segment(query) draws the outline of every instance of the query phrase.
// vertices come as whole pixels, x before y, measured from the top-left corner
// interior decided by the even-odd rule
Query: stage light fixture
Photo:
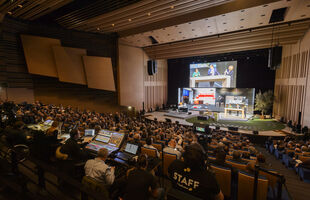
[[[113,28],[115,25],[115,24],[111,24]]]
[[[171,9],[175,9],[174,8],[173,4],[172,6],[170,6]]]
[[[133,21],[131,20],[133,19],[128,19],[129,22]]]
[[[151,15],[150,11],[147,15],[150,16],[151,16]]]

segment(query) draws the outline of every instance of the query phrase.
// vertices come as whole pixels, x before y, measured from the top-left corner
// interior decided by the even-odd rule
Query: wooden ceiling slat
[[[251,31],[246,31],[222,35],[219,37],[216,36],[192,40],[185,41],[169,44],[160,45],[149,47],[144,48],[145,52],[152,58],[161,59],[173,58],[178,57],[186,57],[192,55],[208,55],[215,52],[219,53],[223,53],[228,51],[237,51],[241,49],[250,50],[250,48],[256,47],[260,45],[266,48],[270,47],[272,32],[273,27],[267,27]],[[309,28],[310,20],[305,21],[293,23],[290,26],[282,24],[277,26],[274,30],[274,37],[279,43],[281,45],[290,43],[295,42],[302,37]]]
[[[186,52],[185,54],[183,53],[178,53],[160,56],[150,56],[150,58],[157,59],[168,59],[185,57],[198,56],[209,55],[220,54],[224,53],[237,52],[251,50],[261,49],[270,47],[270,43],[262,44],[260,44],[262,43],[254,45],[252,44],[249,45],[236,48],[232,47],[228,47],[225,49],[220,49],[214,50],[206,49],[195,52]],[[284,41],[280,44],[283,45],[294,44],[299,40],[297,39],[294,40]]]
[[[23,8],[18,10],[15,12],[13,14],[14,17],[18,17],[23,14],[29,11],[33,8],[39,4],[40,4],[46,0],[38,0],[36,1],[29,1],[23,5]]]
[[[46,0],[43,2],[29,12],[22,16],[23,19],[28,19],[37,14],[43,11],[44,10],[54,6],[60,2],[64,0]]]
[[[100,2],[94,3],[96,4],[91,4],[90,6],[86,8],[82,8],[60,17],[61,18],[55,19],[60,21],[62,22],[58,24],[60,24],[65,27],[66,27],[73,23],[79,23],[85,20],[86,19],[93,18],[90,16],[96,16],[101,14],[98,14],[102,12],[102,10],[114,10],[119,7],[121,7],[121,5],[123,2],[112,0],[112,2],[111,2],[107,5]]]
[[[161,1],[151,0],[147,0],[145,1],[141,1],[137,3],[114,11],[101,15],[97,17],[86,20],[81,23],[77,24],[73,24],[67,28],[75,28],[81,26],[85,24],[90,24],[95,22],[99,20],[105,22],[105,20],[110,19],[116,19],[120,17],[121,16],[128,15],[128,13],[137,12],[138,12],[147,8],[156,6],[156,5],[164,3],[164,4],[168,4],[174,1],[172,0]]]
[[[188,52],[194,52],[202,50],[211,49],[224,49],[227,47],[234,47],[238,48],[241,47],[246,46],[249,44],[254,44],[252,45],[259,44],[268,44],[270,48],[270,42],[271,42],[270,38],[262,37],[260,38],[255,38],[240,40],[234,40],[227,42],[219,42],[215,44],[211,45],[207,44],[201,45],[197,45],[190,47],[172,50],[163,51],[157,52],[150,52],[146,51],[146,53],[150,56],[159,56],[159,57],[172,54],[172,55],[176,53],[182,53],[186,54]],[[297,39],[304,35],[302,34],[304,33],[296,33],[292,34],[289,34],[279,37],[279,40],[280,44],[285,41],[288,41]]]
[[[232,34],[222,35],[219,38],[216,36],[209,37],[200,39],[190,40],[179,42],[172,44],[166,44],[149,47],[146,47],[145,50],[150,52],[154,51],[158,51],[158,49],[171,50],[179,48],[185,48],[198,44],[202,45],[215,43],[219,41],[222,42],[227,42],[231,40],[240,40],[252,37],[258,37],[262,36],[271,38],[272,32],[271,28],[270,30],[263,29],[265,30],[259,30],[250,32],[248,31],[240,32]],[[279,29],[274,33],[275,35],[276,36],[281,34],[285,34],[297,32],[304,32],[308,29],[309,25],[309,23],[301,25],[293,25],[289,27],[287,25],[286,29]]]
[[[7,3],[2,5],[0,8],[0,12],[5,13],[6,13],[12,9],[16,7],[18,7],[16,6],[24,2],[24,0],[17,0],[13,2],[7,2]]]
[[[33,20],[45,15],[46,14],[55,10],[73,1],[74,0],[61,0],[63,1],[58,1],[60,2],[52,6],[47,10],[29,18],[29,20]]]
[[[183,2],[182,4],[175,5],[175,7],[172,11],[169,6],[162,6],[158,8],[153,8],[149,10],[144,10],[134,15],[132,22],[128,22],[128,18],[130,18],[130,16],[119,18],[117,22],[113,19],[108,20],[110,21],[105,21],[105,26],[101,26],[99,25],[103,22],[98,22],[94,24],[86,24],[84,27],[86,28],[81,27],[80,29],[82,30],[89,31],[94,31],[99,26],[104,31],[109,32],[124,30],[131,27],[140,26],[145,24],[159,21],[165,19],[169,17],[175,17],[181,14],[184,14],[200,10],[206,7],[215,6],[212,2],[188,1],[187,2]],[[153,13],[152,14],[150,18],[149,16],[147,21],[144,19],[148,16],[145,15],[149,12]],[[112,22],[113,23],[117,24],[116,25],[115,27],[111,27]]]

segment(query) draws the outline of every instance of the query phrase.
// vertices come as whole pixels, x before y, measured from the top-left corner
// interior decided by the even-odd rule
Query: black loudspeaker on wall
[[[156,74],[157,72],[157,61],[155,60],[148,60],[147,63],[148,76],[149,74],[150,76]]]
[[[282,56],[282,47],[280,46],[275,46],[277,47],[273,47],[269,49],[268,65],[268,69],[269,68],[273,70],[280,68]]]

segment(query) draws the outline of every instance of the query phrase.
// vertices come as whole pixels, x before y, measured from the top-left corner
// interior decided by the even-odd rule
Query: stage
[[[204,123],[209,124],[209,128],[215,129],[217,125],[221,128],[219,130],[228,131],[228,127],[238,127],[238,133],[258,137],[256,136],[270,137],[268,136],[279,138],[279,139],[284,137],[288,134],[290,134],[290,132],[287,128],[286,126],[275,126],[275,128],[279,127],[283,129],[275,129],[273,131],[271,125],[267,126],[271,130],[260,130],[262,129],[256,130],[255,128],[252,124],[256,123],[255,120],[252,120],[248,122],[244,121],[237,122],[231,121],[233,122],[227,121],[217,121],[209,122],[207,121]],[[172,112],[167,111],[163,111],[159,112],[146,113],[146,118],[150,120],[154,120],[155,117],[159,121],[166,121],[166,119],[170,119],[174,124],[178,120],[179,124],[191,126],[193,125],[193,123],[191,119],[195,119],[195,118],[200,115],[198,111],[191,111],[191,115],[186,114],[188,113],[176,113],[176,111]],[[267,121],[261,121],[267,124],[265,125],[277,123],[280,123],[274,120],[269,120],[271,121],[265,120]],[[258,131],[259,133],[258,135],[254,135],[252,131]],[[246,126],[243,124],[247,124],[247,123],[251,125]],[[198,121],[196,122],[200,122],[202,121]]]

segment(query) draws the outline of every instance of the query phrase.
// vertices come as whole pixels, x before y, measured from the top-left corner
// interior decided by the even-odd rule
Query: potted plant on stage
[[[271,110],[273,105],[274,95],[272,90],[269,90],[263,93],[260,91],[256,94],[255,105],[255,110],[257,111],[261,111],[261,119],[265,119],[265,114]]]

